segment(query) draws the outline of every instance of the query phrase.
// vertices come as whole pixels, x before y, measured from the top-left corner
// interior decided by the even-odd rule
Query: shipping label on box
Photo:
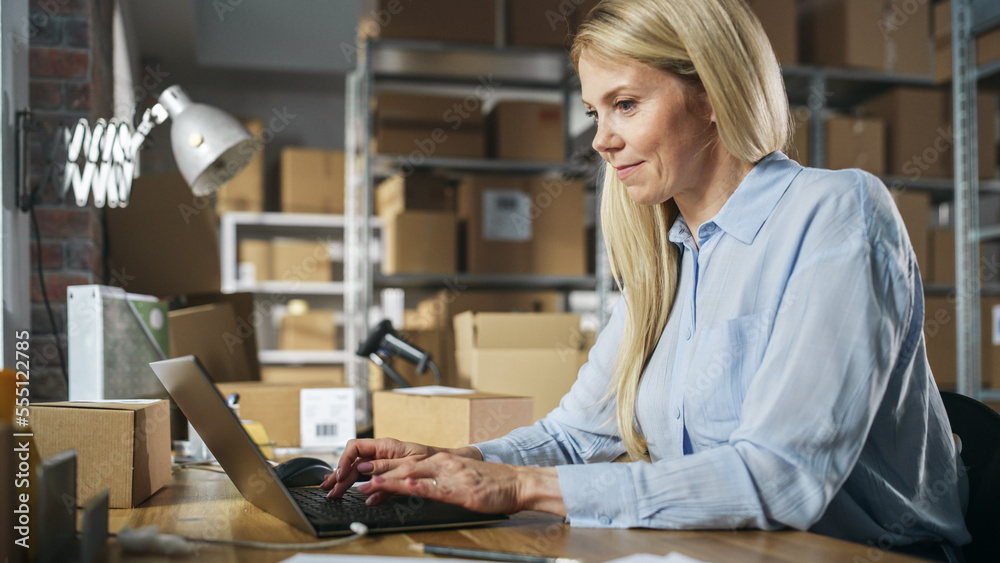
[[[280,447],[300,447],[302,443],[301,393],[302,389],[324,389],[329,388],[340,389],[344,388],[334,384],[323,386],[314,383],[296,384],[274,384],[250,381],[252,382],[232,382],[215,384],[221,395],[226,397],[234,393],[239,394],[240,414],[241,419],[258,421],[262,423],[274,445]],[[355,411],[351,408],[352,417]]]
[[[532,201],[528,194],[515,190],[487,189],[482,192],[483,220],[483,239],[489,241],[498,241],[519,242],[530,241],[532,237],[531,207]]]
[[[344,447],[347,441],[356,437],[355,420],[355,396],[353,388],[328,388],[324,389],[301,389],[300,394],[300,431],[302,448],[337,448]]]

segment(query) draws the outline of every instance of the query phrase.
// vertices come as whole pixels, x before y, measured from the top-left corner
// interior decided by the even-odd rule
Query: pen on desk
[[[408,547],[413,550],[429,554],[507,562],[520,563],[580,563],[580,560],[571,558],[559,558],[485,550],[444,546],[428,544],[416,543]]]

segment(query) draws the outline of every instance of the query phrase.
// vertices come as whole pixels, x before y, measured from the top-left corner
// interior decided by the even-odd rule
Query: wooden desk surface
[[[505,523],[455,530],[375,534],[340,547],[308,552],[365,555],[417,556],[407,545],[419,542],[578,558],[588,563],[606,561],[635,553],[665,554],[676,551],[695,558],[715,563],[872,561],[891,563],[921,560],[878,550],[805,532],[789,531],[770,532],[752,531],[676,531],[573,528],[551,515],[540,513],[521,513]],[[243,499],[226,475],[200,470],[175,470],[173,481],[137,508],[110,510],[110,531],[116,534],[126,523],[134,528],[157,523],[163,532],[204,539],[233,539],[276,542],[309,542],[317,540],[258,509]],[[198,554],[189,558],[172,558],[124,554],[113,537],[103,559],[110,562],[153,561],[172,562],[190,560],[213,562],[267,563],[281,561],[294,555],[294,551],[259,550],[201,543]]]

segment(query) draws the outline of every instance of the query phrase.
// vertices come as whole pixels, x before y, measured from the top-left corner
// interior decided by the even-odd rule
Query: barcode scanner
[[[384,319],[375,326],[364,341],[360,344],[356,352],[358,356],[367,357],[378,366],[400,387],[410,387],[409,383],[397,372],[392,368],[388,360],[392,357],[399,357],[415,365],[417,374],[423,374],[429,366],[435,374],[435,384],[439,384],[441,377],[439,368],[431,359],[431,354],[422,350],[399,337],[394,330],[389,319]]]

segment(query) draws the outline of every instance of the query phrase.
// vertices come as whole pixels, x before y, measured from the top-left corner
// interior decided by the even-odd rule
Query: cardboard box
[[[454,317],[456,360],[459,382],[479,391],[525,395],[535,398],[534,419],[541,418],[556,407],[575,381],[581,364],[579,353],[585,343],[580,328],[580,316],[575,314],[531,314],[479,313],[465,312]]]
[[[900,87],[889,91],[865,103],[862,107],[867,115],[883,119],[886,127],[886,170],[888,174],[919,178],[934,178],[949,177],[953,175],[954,131],[952,124],[952,107],[950,94],[943,89]],[[979,170],[981,178],[991,178],[996,175],[995,96],[983,92],[978,98],[978,124]]]
[[[458,199],[460,244],[459,269],[472,273],[510,273],[576,276],[586,274],[583,186],[582,182],[557,179],[547,180],[517,176],[470,176],[459,186]]]
[[[566,135],[562,105],[558,104],[518,101],[498,102],[489,115],[490,143],[490,156],[501,159],[540,161],[564,161],[566,157]]]
[[[286,315],[281,319],[280,338],[279,348],[283,350],[337,350],[337,326],[334,312],[329,310],[311,310],[304,313],[295,315]]]
[[[216,212],[221,213],[232,211],[260,212],[265,210],[265,143],[263,138],[264,124],[261,119],[249,119],[242,122],[258,142],[258,150],[256,154],[246,167],[240,173],[227,183],[219,188],[216,194]]]
[[[946,389],[954,389],[957,381],[957,355],[955,305],[953,298],[936,295],[925,295],[925,310],[924,333],[928,360],[935,380],[939,387]]]
[[[273,274],[275,279],[288,282],[329,282],[333,279],[328,249],[322,242],[299,239],[276,238],[272,240]]]
[[[955,233],[953,227],[939,227],[929,230],[930,270],[927,281],[932,283],[955,284]]]
[[[334,384],[281,384],[267,383],[259,382],[239,382],[217,383],[216,387],[224,398],[233,393],[239,394],[240,418],[244,420],[254,420],[262,423],[271,441],[278,447],[300,447],[302,443],[302,425],[300,408],[303,394],[328,389],[339,389],[345,386]],[[353,421],[354,413],[352,408],[349,414]]]
[[[73,448],[77,454],[77,501],[80,506],[104,489],[109,489],[109,508],[129,508],[137,506],[171,480],[171,446],[169,406],[166,400],[153,400],[139,403],[93,402],[60,402],[31,405],[31,421],[39,457],[44,458]]]
[[[532,424],[532,398],[505,394],[485,393],[427,395],[412,394],[398,391],[381,391],[373,394],[373,411],[374,433],[375,438],[388,437],[440,447],[459,447],[501,437],[517,428]]]
[[[444,178],[425,173],[415,172],[407,176],[397,174],[383,181],[377,186],[375,196],[375,205],[376,213],[380,216],[385,217],[406,211],[434,211],[455,212],[455,191]]]
[[[982,327],[981,340],[982,355],[981,360],[981,378],[983,387],[1000,387],[1000,299],[996,296],[985,296],[981,297],[981,323]]]
[[[934,39],[934,79],[937,84],[950,82],[952,75],[952,44],[951,6],[949,0],[934,5],[933,17]],[[982,66],[1000,59],[1000,27],[982,33],[976,39],[976,66]]]
[[[170,311],[168,317],[170,336],[170,357],[195,355],[216,382],[259,380],[259,360],[257,356],[256,337],[253,325],[248,321],[250,317],[238,316],[232,304],[227,302],[217,302]]]
[[[238,245],[238,279],[245,284],[274,279],[272,247],[271,241],[258,239],[241,239]]]
[[[381,263],[382,273],[388,275],[415,273],[436,273],[447,274],[456,272],[457,234],[456,215],[452,212],[426,211],[407,211],[383,218],[383,258]]]
[[[574,17],[577,10],[576,3],[559,0],[507,0],[507,45],[519,47],[541,47],[568,48],[572,40],[570,35],[574,29]]]
[[[773,49],[781,65],[794,65],[798,63],[799,34],[798,29],[797,0],[749,0],[748,4],[757,16],[769,38]]]
[[[561,295],[555,292],[495,291],[455,290],[449,289],[440,291],[419,303],[416,310],[407,315],[404,327],[405,331],[422,330],[441,330],[441,353],[435,360],[442,372],[443,384],[451,386],[461,386],[455,366],[455,345],[452,318],[457,314],[465,311],[486,312],[557,312],[561,310]]]
[[[344,386],[344,370],[343,366],[324,365],[320,366],[296,365],[267,365],[261,367],[261,382],[268,383],[290,385],[316,385],[325,386],[329,385]]]
[[[313,148],[285,147],[281,153],[280,167],[281,179],[281,208],[283,212],[344,214],[345,157],[343,151]]]
[[[128,292],[163,297],[199,293],[219,292],[221,285],[221,266],[217,233],[218,223],[209,198],[195,197],[180,174],[142,175],[134,180],[130,203],[127,207],[106,208],[109,261],[113,283],[122,283]]]
[[[839,169],[858,168],[879,176],[885,175],[885,128],[882,120],[875,118],[863,118],[834,115],[828,118],[826,124],[826,138],[827,144],[826,167],[835,170]]]
[[[422,0],[412,1],[392,0],[367,0],[362,3],[360,32],[367,36],[394,39],[427,40],[452,42],[493,44],[495,40],[496,12],[494,0]]]
[[[929,229],[930,197],[929,193],[912,190],[890,191],[896,204],[911,242],[921,274],[921,279],[927,280],[931,270],[929,243]]]
[[[409,155],[418,163],[429,157],[451,157],[484,158],[486,154],[484,119],[481,112],[482,99],[471,95],[465,98],[423,95],[397,92],[383,92],[376,95],[375,135],[373,152],[384,154],[398,154]]]
[[[803,62],[835,67],[850,67],[905,74],[930,75],[931,44],[930,37],[930,3],[906,0],[800,0],[800,19],[803,38]]]

